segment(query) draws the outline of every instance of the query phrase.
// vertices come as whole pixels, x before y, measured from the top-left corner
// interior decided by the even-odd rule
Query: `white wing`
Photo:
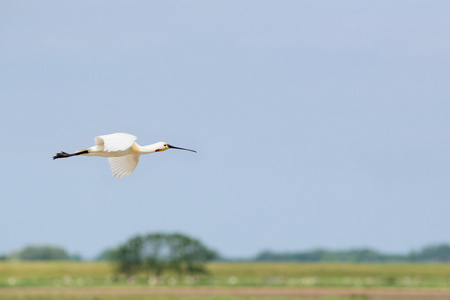
[[[132,173],[138,164],[140,155],[138,154],[128,154],[128,155],[117,157],[110,157],[108,158],[113,176],[114,177],[123,177]]]
[[[104,146],[103,150],[107,152],[122,151],[126,150],[132,146],[138,138],[136,136],[124,133],[113,133],[115,134],[104,135],[95,137],[95,142],[97,146]]]

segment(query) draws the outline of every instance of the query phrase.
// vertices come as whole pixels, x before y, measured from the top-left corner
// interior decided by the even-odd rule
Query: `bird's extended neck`
[[[156,151],[160,149],[159,148],[158,143],[154,143],[156,144],[153,144],[145,146],[141,146],[136,144],[138,147],[138,152],[141,154],[146,154],[158,152]]]

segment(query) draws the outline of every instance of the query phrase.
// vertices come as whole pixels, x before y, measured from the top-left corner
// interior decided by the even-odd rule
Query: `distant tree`
[[[119,246],[118,248],[109,252],[108,256],[117,264],[117,272],[130,276],[139,272],[153,273],[157,276],[161,276],[164,272],[169,270],[177,272],[179,274],[189,274],[205,272],[204,263],[212,259],[216,256],[214,252],[203,245],[200,241],[178,233],[172,234],[167,234],[158,233],[154,234],[149,234],[145,236],[136,236],[132,238],[124,244]]]
[[[166,237],[166,242],[168,246],[169,253],[168,267],[180,274],[186,273],[190,274],[197,273],[205,273],[204,263],[213,259],[218,256],[215,252],[207,248],[199,241],[181,234],[173,234]]]
[[[27,246],[21,250],[13,253],[10,256],[11,259],[16,260],[68,260],[71,258],[68,254],[63,248],[56,246]]]
[[[444,244],[439,245],[434,245],[425,247],[421,250],[417,252],[411,252],[408,256],[408,260],[414,262],[450,262],[450,245]]]
[[[143,244],[143,238],[140,236],[136,236],[124,244],[120,246],[114,251],[112,252],[112,256],[113,260],[117,263],[117,269],[118,273],[122,273],[128,276],[130,276],[142,270],[144,264],[142,252]]]

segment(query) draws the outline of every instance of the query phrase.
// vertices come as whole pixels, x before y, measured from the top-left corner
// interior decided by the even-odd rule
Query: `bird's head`
[[[167,144],[169,143],[162,142],[156,143],[156,148],[155,152],[161,152],[170,149],[176,149],[189,151],[193,152],[197,152],[194,150],[193,150],[177,147]]]

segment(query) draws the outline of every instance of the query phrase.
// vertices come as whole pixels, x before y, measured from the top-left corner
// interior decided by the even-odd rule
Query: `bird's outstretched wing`
[[[110,157],[108,158],[113,176],[114,177],[123,177],[132,173],[138,164],[140,155],[138,154],[128,154],[128,155],[117,157]]]
[[[137,139],[136,136],[124,133],[113,133],[115,134],[104,135],[95,137],[95,142],[97,146],[104,145],[104,151],[108,152],[123,151],[127,149],[133,145]]]

